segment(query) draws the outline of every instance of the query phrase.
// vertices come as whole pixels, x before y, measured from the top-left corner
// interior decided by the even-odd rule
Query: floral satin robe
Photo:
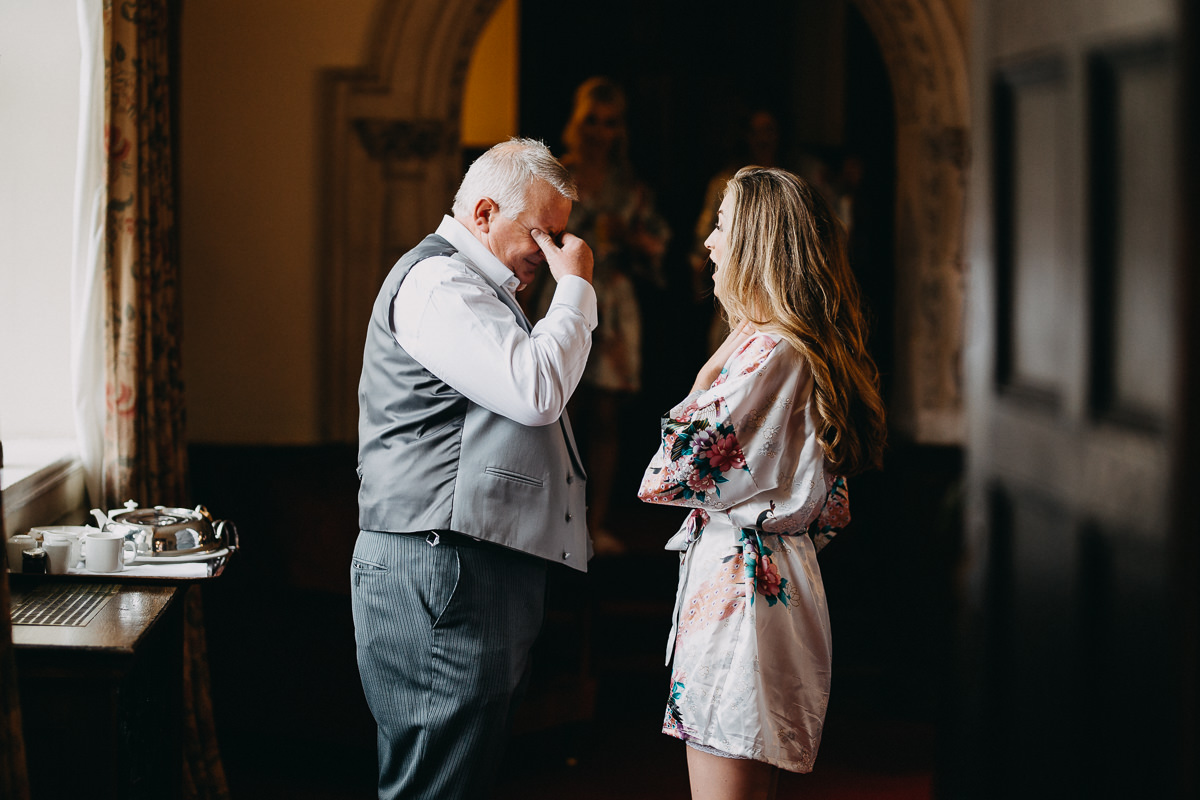
[[[638,497],[648,502],[685,506],[693,509],[666,548],[681,551],[680,579],[667,657],[672,666],[671,688],[663,730],[667,734],[728,755],[764,761],[791,771],[810,772],[820,743],[830,684],[831,642],[825,594],[815,554],[849,519],[845,481],[827,473],[811,409],[812,379],[805,360],[787,343],[760,331],[733,355],[711,388],[691,395],[669,412],[662,425],[662,445],[644,474]]]

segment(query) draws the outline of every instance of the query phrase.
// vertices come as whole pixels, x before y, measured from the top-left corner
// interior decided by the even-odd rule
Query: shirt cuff
[[[597,310],[597,302],[594,288],[590,282],[578,276],[572,275],[567,275],[559,279],[552,300],[551,305],[562,303],[578,309],[584,316],[587,321],[589,330],[594,330],[598,325]]]

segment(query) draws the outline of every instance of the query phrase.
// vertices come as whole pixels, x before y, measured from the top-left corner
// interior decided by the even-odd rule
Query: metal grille
[[[14,597],[12,611],[12,625],[86,626],[118,590],[118,584],[73,583],[75,584],[46,585],[38,587],[19,599]]]

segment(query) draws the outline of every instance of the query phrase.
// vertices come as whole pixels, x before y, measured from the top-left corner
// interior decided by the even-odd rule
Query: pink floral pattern
[[[787,583],[786,579],[782,579],[778,568],[768,555],[761,560],[759,567],[756,584],[756,591],[768,597],[778,599]]]
[[[689,597],[685,599],[678,626],[678,636],[687,636],[729,618],[739,611],[746,594],[743,581],[744,561],[740,553],[732,556],[724,569],[719,572],[710,580],[706,581]]]
[[[715,423],[704,413],[689,406],[680,413],[663,420],[663,449],[670,457],[662,466],[652,465],[643,480],[638,496],[647,502],[700,504],[707,500],[720,498],[720,485],[728,482],[730,473],[736,470],[749,470],[732,424],[726,420]],[[722,405],[718,402],[709,410],[714,415],[720,414]]]
[[[755,529],[741,529],[740,536],[741,559],[744,566],[746,586],[755,586],[755,592],[750,595],[750,602],[754,602],[756,596],[762,595],[770,607],[779,603],[786,607],[789,602],[788,588],[789,582],[787,578],[782,577],[778,566],[772,558],[774,551],[765,544],[762,536]]]
[[[817,550],[821,549],[839,532],[848,526],[851,520],[847,482],[844,477],[838,476],[833,479],[829,492],[817,520],[810,529],[809,533]]]
[[[736,437],[732,432],[727,435],[718,437],[712,444],[708,451],[708,457],[709,463],[714,470],[726,472],[736,469],[746,469],[745,457],[738,445]]]

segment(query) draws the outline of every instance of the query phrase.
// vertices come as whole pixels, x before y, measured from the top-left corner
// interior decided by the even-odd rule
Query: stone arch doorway
[[[462,169],[458,130],[463,91],[471,49],[499,0],[381,0],[368,62],[359,69],[329,73],[325,79],[324,216],[323,367],[322,427],[325,440],[354,441],[357,421],[356,392],[366,319],[380,281],[395,259],[434,228],[450,202]],[[877,40],[890,77],[896,112],[896,377],[892,412],[894,429],[903,437],[922,444],[960,444],[963,439],[961,368],[963,333],[963,235],[968,107],[963,25],[948,0],[853,0]]]
[[[896,290],[896,387],[893,399],[893,426],[897,431],[921,444],[962,444],[965,435],[961,376],[964,288],[964,236],[969,112],[964,31],[966,20],[956,18],[947,0],[853,0],[876,38],[891,81],[896,119],[896,206],[895,229]]]

